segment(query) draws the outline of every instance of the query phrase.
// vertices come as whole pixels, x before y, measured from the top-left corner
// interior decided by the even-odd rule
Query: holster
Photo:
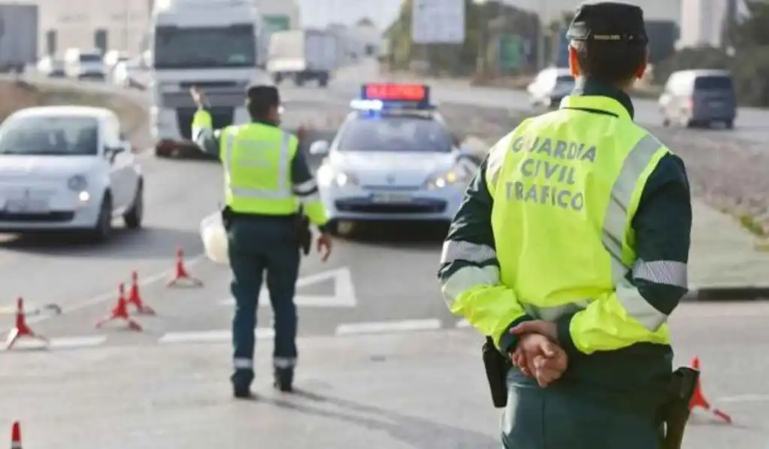
[[[508,372],[511,367],[511,363],[496,347],[492,338],[487,336],[485,342],[482,347],[482,357],[491,393],[493,403],[496,408],[502,408],[506,407],[508,393],[506,377]]]
[[[228,205],[222,208],[221,215],[223,225],[225,230],[229,231],[232,225],[233,218],[233,214],[231,209]]]
[[[302,206],[300,206],[294,220],[295,234],[297,242],[302,251],[305,256],[308,255],[311,249],[312,241],[312,231],[311,231],[309,218],[304,214]]]
[[[695,391],[698,381],[699,375],[699,371],[686,367],[681,367],[674,372],[671,378],[668,399],[661,408],[659,413],[662,429],[662,449],[680,449],[682,446],[685,428],[690,415],[689,405]]]

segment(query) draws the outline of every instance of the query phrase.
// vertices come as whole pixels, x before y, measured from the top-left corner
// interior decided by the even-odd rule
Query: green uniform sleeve
[[[485,335],[492,336],[502,353],[507,354],[514,350],[518,342],[518,338],[509,332],[511,328],[524,321],[531,320],[518,300],[514,289],[500,282],[498,261],[496,257],[495,245],[491,222],[493,199],[486,182],[488,158],[482,162],[476,175],[468,187],[460,207],[452,222],[443,248],[439,273],[442,293],[452,313],[462,316],[474,327]]]
[[[304,212],[307,216],[312,224],[316,226],[322,232],[328,232],[327,223],[328,221],[327,212],[321,200],[317,183],[302,152],[297,149],[291,164],[291,175],[293,192],[300,200],[304,208]],[[291,135],[291,146],[298,146],[297,138]]]
[[[191,126],[192,130],[192,140],[200,150],[207,154],[214,156],[218,156],[220,151],[219,138],[220,131],[213,131],[211,114],[205,109],[200,107],[194,115]]]

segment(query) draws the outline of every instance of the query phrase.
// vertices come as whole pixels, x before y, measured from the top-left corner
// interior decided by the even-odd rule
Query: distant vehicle
[[[272,33],[270,40],[267,69],[277,84],[286,79],[292,79],[297,86],[302,86],[305,82],[315,80],[322,88],[327,85],[333,71],[337,68],[340,56],[338,43],[336,35],[324,30],[290,30]]]
[[[87,232],[96,241],[106,241],[111,235],[113,218],[121,216],[129,229],[140,228],[143,217],[143,179],[141,170],[132,153],[130,145],[121,134],[118,118],[112,111],[102,108],[65,106],[27,108],[13,114],[0,125],[0,196],[2,203],[0,210],[0,232],[13,233],[74,230]]]
[[[540,71],[533,82],[528,86],[527,90],[530,96],[530,102],[533,107],[541,106],[544,107],[557,108],[564,97],[570,95],[575,86],[575,79],[570,73],[569,69],[563,68],[550,67]]]
[[[37,5],[31,4],[0,4],[0,30],[2,30],[2,37],[0,37],[0,72],[7,72],[14,71],[21,74],[28,65],[34,65],[38,58],[38,43],[39,9]]]
[[[443,120],[429,103],[429,86],[393,84],[369,84],[363,86],[361,97],[350,103],[353,109],[341,126],[333,142],[317,141],[311,145],[310,154],[326,157],[317,172],[320,196],[330,215],[332,229],[345,234],[344,225],[358,221],[412,220],[449,222],[457,211],[468,183],[477,169],[477,163],[468,152],[459,148]]]
[[[186,150],[199,154],[191,144],[191,123],[196,107],[189,92],[193,85],[203,89],[209,102],[214,127],[218,129],[237,123],[247,123],[249,119],[244,99],[248,86],[254,84],[273,84],[264,67],[267,52],[259,49],[264,31],[260,13],[251,0],[167,0],[156,3],[151,20],[150,52],[145,55],[149,68],[153,101],[150,119],[151,133],[156,142],[155,155],[163,157],[182,153]]]
[[[146,87],[142,81],[140,81],[141,76],[145,70],[141,67],[141,63],[137,60],[125,60],[117,63],[112,72],[112,80],[114,84],[128,88],[145,89]]]
[[[65,77],[64,64],[62,60],[57,59],[53,56],[45,56],[39,60],[36,67],[38,72],[44,75],[52,78],[56,78]]]
[[[75,48],[70,48],[65,53],[64,59],[65,71],[67,77],[77,79],[89,79],[104,80],[106,75],[105,68],[100,50],[83,50]]]
[[[671,74],[658,101],[663,119],[663,126],[678,124],[685,127],[710,126],[716,123],[723,123],[727,129],[732,129],[737,115],[737,102],[731,74],[724,70],[704,70],[700,69],[679,71]]]
[[[118,50],[110,50],[105,53],[103,58],[103,62],[107,71],[110,72],[119,62],[128,60],[129,58],[126,52]]]

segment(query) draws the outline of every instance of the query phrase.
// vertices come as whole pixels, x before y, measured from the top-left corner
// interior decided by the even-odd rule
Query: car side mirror
[[[116,156],[121,153],[127,151],[126,145],[122,142],[120,145],[112,147],[105,147],[105,157],[111,162],[109,163],[114,163]]]
[[[309,150],[311,155],[316,155],[323,156],[329,153],[329,141],[314,141],[311,146]]]

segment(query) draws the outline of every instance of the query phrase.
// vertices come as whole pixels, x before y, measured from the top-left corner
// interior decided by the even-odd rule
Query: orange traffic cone
[[[97,322],[95,327],[99,328],[111,321],[125,321],[131,330],[142,331],[142,327],[128,315],[128,311],[124,288],[124,284],[120,283],[119,286],[119,296],[115,305],[111,312],[110,316]]]
[[[133,305],[136,309],[138,313],[142,314],[151,315],[155,315],[156,313],[153,308],[144,303],[139,291],[138,274],[136,271],[133,271],[131,277],[131,286],[129,296],[127,303]]]
[[[177,254],[174,274],[167,284],[168,287],[182,286],[195,287],[203,287],[203,282],[191,276],[185,268],[183,254],[183,250],[179,247]]]
[[[18,421],[15,421],[12,426],[11,445],[11,449],[22,449],[21,435],[20,424]]]
[[[710,413],[718,419],[727,423],[731,423],[732,419],[728,414],[716,408],[711,407],[709,401],[705,398],[700,381],[698,378],[692,398],[689,405],[689,410],[692,411],[696,408],[700,408]],[[701,372],[700,367],[700,358],[695,356],[691,363],[691,368]]]
[[[36,334],[29,326],[26,321],[26,317],[24,309],[23,298],[19,297],[17,300],[17,304],[14,328],[9,332],[6,341],[6,350],[10,350],[20,338],[26,338],[32,339],[43,342],[47,344],[50,343],[46,337]]]

